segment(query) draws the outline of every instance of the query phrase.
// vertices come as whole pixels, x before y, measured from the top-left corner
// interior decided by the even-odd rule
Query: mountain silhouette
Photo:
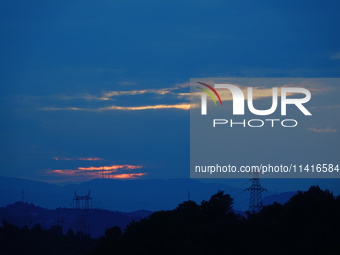
[[[79,184],[71,184],[62,186],[24,179],[4,177],[0,177],[0,206],[5,206],[21,200],[22,189],[24,192],[24,202],[32,203],[49,209],[62,208],[72,208],[72,202],[75,190],[79,196],[86,194],[90,191],[92,199],[91,204],[91,208],[103,209],[114,211],[130,212],[143,209],[148,211],[167,210],[173,209],[180,203],[188,199],[188,193],[190,190],[190,199],[199,203],[203,200],[207,200],[211,194],[213,194],[218,190],[222,190],[234,197],[234,210],[241,211],[245,211],[248,209],[249,197],[249,193],[244,191],[244,187],[238,189],[222,183],[208,183],[194,179],[171,179],[167,180],[157,179],[135,180],[96,179]],[[276,193],[269,191],[264,194],[264,204],[269,204],[275,201],[281,203],[285,203],[294,192],[282,193]]]
[[[81,209],[59,208],[51,210],[30,204],[21,202],[17,202],[0,208],[0,221],[4,223],[4,221],[22,228],[26,225],[29,229],[38,224],[44,229],[50,229],[55,226],[59,226],[63,229],[62,233],[65,235],[70,228],[73,232],[82,231],[77,224],[82,211]],[[150,211],[141,210],[127,213],[97,209],[90,209],[87,218],[89,227],[88,229],[89,233],[92,238],[97,238],[105,233],[105,230],[109,227],[118,226],[124,229],[126,225],[132,221],[132,220],[137,221],[150,215]]]

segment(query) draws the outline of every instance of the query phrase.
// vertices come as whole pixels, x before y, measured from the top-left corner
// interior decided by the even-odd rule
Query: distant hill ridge
[[[26,226],[31,228],[38,223],[44,229],[49,229],[53,226],[57,225],[63,227],[63,232],[65,235],[70,228],[75,232],[79,231],[77,224],[82,211],[81,209],[59,208],[51,210],[40,207],[32,204],[20,202],[14,203],[0,208],[0,222],[6,221],[17,226],[22,227]],[[126,225],[132,221],[132,220],[137,221],[150,215],[153,212],[144,210],[140,210],[128,213],[96,209],[90,209],[88,213],[89,232],[92,237],[97,238],[105,233],[105,230],[109,227],[118,226],[124,229]]]
[[[115,211],[123,211],[128,212],[143,209],[150,211],[165,210],[170,210],[176,207],[180,203],[188,199],[188,191],[190,191],[190,198],[198,203],[209,198],[213,194],[220,190],[231,195],[234,200],[234,209],[240,211],[244,211],[248,209],[249,197],[249,192],[243,192],[245,187],[239,188],[235,188],[222,183],[208,183],[193,179],[176,179],[162,180],[158,179],[132,180],[126,181],[110,179],[96,179],[79,184],[71,184],[64,186],[59,186],[52,184],[29,180],[16,178],[0,177],[0,206],[5,206],[21,200],[21,196],[22,188],[24,191],[24,202],[32,203],[47,208],[52,209],[60,207],[67,208],[72,208],[72,200],[76,190],[78,195],[85,195],[91,190],[92,204],[92,208],[105,209]],[[264,193],[264,204],[272,203],[274,201],[284,203],[294,192],[282,194],[276,194],[273,192],[269,191]]]

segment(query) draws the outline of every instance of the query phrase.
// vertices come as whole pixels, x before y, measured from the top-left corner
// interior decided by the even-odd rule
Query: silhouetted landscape
[[[66,208],[59,208],[52,210],[42,208],[29,203],[17,202],[16,203],[0,208],[0,221],[6,221],[19,227],[23,227],[26,226],[30,228],[38,224],[44,229],[49,229],[57,226],[62,228],[61,234],[65,234],[70,228],[75,232],[84,230],[79,228],[77,222],[80,216],[81,210]],[[87,212],[88,234],[93,238],[97,238],[105,233],[105,229],[109,226],[118,226],[123,228],[133,220],[137,221],[151,214],[151,211],[141,210],[127,213],[97,209],[92,209]]]
[[[249,198],[249,193],[244,191],[250,184],[245,180],[243,186],[237,188],[221,183],[207,183],[193,179],[173,179],[163,180],[159,179],[143,180],[130,180],[126,181],[111,179],[96,179],[78,184],[71,184],[62,186],[24,179],[4,177],[0,177],[0,206],[6,206],[20,200],[22,191],[24,191],[24,202],[32,203],[48,209],[63,208],[71,208],[75,190],[80,194],[86,194],[90,189],[92,198],[91,205],[92,208],[103,209],[113,211],[129,212],[136,211],[143,209],[148,211],[169,210],[173,209],[180,203],[188,198],[188,190],[191,194],[191,200],[198,202],[207,199],[218,190],[222,190],[231,195],[234,199],[234,210],[243,211],[248,210]],[[277,193],[269,190],[263,194],[263,204],[270,204],[276,201],[282,203],[286,202],[296,191]],[[332,191],[339,193],[339,189]]]
[[[321,189],[317,186],[312,186],[306,192],[299,191],[283,204],[275,203],[263,207],[260,212],[252,214],[248,212],[245,216],[239,215],[233,211],[233,198],[229,195],[220,190],[208,200],[197,203],[191,200],[185,201],[172,210],[154,212],[140,220],[135,220],[124,226],[117,224],[113,226],[108,224],[105,233],[98,240],[69,229],[64,235],[57,225],[51,226],[48,230],[38,224],[31,226],[16,226],[4,220],[0,229],[0,237],[3,254],[164,254],[305,254],[340,254],[340,248],[338,244],[340,221],[340,196],[335,197],[330,191]],[[36,211],[45,210],[34,206],[17,203],[6,208],[15,208],[28,206],[34,207]],[[107,218],[114,217],[115,213]]]

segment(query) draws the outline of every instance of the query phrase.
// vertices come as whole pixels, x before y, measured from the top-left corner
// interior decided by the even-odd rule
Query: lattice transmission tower
[[[253,213],[257,213],[258,212],[262,209],[263,205],[262,198],[262,192],[267,190],[261,186],[259,177],[257,172],[256,174],[254,174],[252,179],[251,180],[251,186],[244,190],[246,191],[250,191],[249,210],[249,212]]]
[[[85,195],[81,196],[77,195],[76,190],[74,193],[73,204],[73,208],[75,208],[77,212],[77,232],[82,232],[85,236],[89,234],[89,230],[88,215],[90,207],[90,200],[91,202],[92,198],[90,195],[90,189],[87,195]]]

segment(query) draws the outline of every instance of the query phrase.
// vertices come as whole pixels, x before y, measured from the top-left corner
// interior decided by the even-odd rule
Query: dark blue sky
[[[339,1],[228,1],[216,0],[174,1],[105,0],[97,1],[16,1],[2,0],[0,4],[0,47],[1,153],[1,175],[53,182],[69,182],[86,180],[92,176],[81,175],[85,171],[92,172],[94,177],[100,167],[108,166],[108,174],[115,175],[133,174],[137,178],[181,178],[189,176],[189,111],[185,108],[189,101],[183,93],[187,93],[189,80],[193,77],[340,77],[340,36]],[[335,87],[331,103],[320,95],[317,99],[334,108],[327,110],[328,116],[339,117],[338,92]],[[331,130],[338,140],[338,123],[317,127]],[[66,171],[62,176],[54,170]],[[318,183],[308,179],[305,183]],[[84,160],[94,157],[101,160]],[[301,187],[297,182],[294,188]],[[92,170],[88,167],[98,167]]]

